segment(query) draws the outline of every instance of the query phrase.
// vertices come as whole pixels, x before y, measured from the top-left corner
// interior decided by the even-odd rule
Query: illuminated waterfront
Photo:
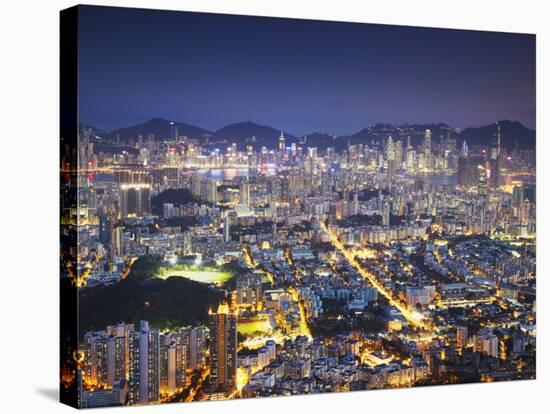
[[[247,19],[220,15],[202,16],[213,24],[196,24],[196,18],[152,23],[166,13],[157,13],[146,23],[127,27],[124,18],[109,28],[109,18],[89,28],[96,35],[124,33],[136,40],[124,46],[124,52],[91,57],[112,47],[111,42],[79,49],[88,59],[79,63],[82,114],[100,114],[95,119],[77,119],[74,144],[63,130],[60,163],[62,244],[62,290],[78,294],[78,333],[63,338],[62,389],[77,390],[81,407],[149,404],[327,393],[433,385],[531,379],[536,377],[537,327],[537,236],[536,133],[529,122],[502,119],[502,115],[522,117],[532,105],[521,98],[529,93],[528,82],[514,80],[531,67],[524,58],[528,44],[511,54],[516,42],[496,42],[500,35],[472,32],[459,42],[466,33],[438,31],[436,46],[410,28],[351,25],[303,21],[277,20],[277,29],[255,36],[261,24],[247,25]],[[111,66],[134,70],[132,77],[103,71]],[[117,123],[110,132],[96,126]],[[102,78],[91,85],[85,84],[98,73]]]

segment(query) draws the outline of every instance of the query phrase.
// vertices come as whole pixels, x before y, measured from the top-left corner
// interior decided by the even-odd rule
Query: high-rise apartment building
[[[494,357],[498,357],[498,338],[493,333],[492,329],[481,329],[477,334],[473,336],[473,348],[474,352],[478,352]]]
[[[151,213],[151,183],[148,174],[141,172],[126,172],[124,173],[119,173],[119,208],[121,217],[142,217]]]
[[[185,384],[185,371],[186,367],[185,348],[184,343],[180,339],[181,334],[169,334],[160,336],[160,362],[159,366],[160,386],[160,394],[172,395],[183,388]]]
[[[151,330],[147,321],[141,321],[139,331],[135,331],[130,334],[129,347],[130,360],[129,371],[129,398],[130,404],[141,404],[158,401],[160,393],[160,377],[159,373],[160,357],[160,342],[158,330]]]
[[[216,312],[211,312],[209,316],[210,322],[210,379],[212,387],[219,390],[228,390],[233,388],[236,382],[237,364],[237,316],[231,312],[227,304],[220,304]]]
[[[456,331],[456,338],[457,348],[461,349],[465,349],[467,347],[468,341],[468,328],[465,326],[457,326]]]

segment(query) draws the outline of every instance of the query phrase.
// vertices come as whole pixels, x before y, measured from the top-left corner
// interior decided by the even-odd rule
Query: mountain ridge
[[[271,126],[248,121],[232,123],[214,131],[183,122],[170,121],[159,117],[154,117],[149,121],[104,133],[105,138],[123,143],[135,142],[140,134],[145,141],[149,134],[153,134],[156,140],[164,141],[174,139],[176,125],[178,135],[201,141],[205,144],[229,144],[235,142],[241,151],[249,144],[258,149],[263,146],[273,150],[278,147],[280,133],[284,133],[286,147],[296,142],[308,146],[316,146],[321,149],[332,146],[342,150],[349,144],[368,144],[385,141],[390,135],[395,140],[400,139],[406,141],[409,137],[412,145],[418,145],[422,142],[425,129],[431,129],[432,141],[436,142],[447,137],[455,138],[459,147],[464,139],[471,145],[491,146],[496,136],[497,123],[464,128],[465,129],[454,128],[445,123],[439,122],[395,125],[390,123],[376,123],[348,135],[336,135],[318,131],[299,136]],[[501,145],[509,149],[534,149],[536,145],[536,131],[528,128],[518,121],[501,120]]]
[[[106,137],[112,140],[118,139],[126,142],[131,139],[137,139],[140,134],[145,141],[150,133],[158,139],[165,140],[173,139],[177,127],[178,136],[186,136],[195,139],[201,138],[212,133],[210,131],[200,127],[183,122],[175,121],[170,121],[166,119],[158,117],[154,117],[148,121],[143,123],[113,130],[107,133]]]
[[[277,147],[281,134],[284,134],[285,140],[285,145],[298,142],[298,137],[292,134],[286,133],[281,129],[277,129],[267,125],[262,125],[249,121],[245,121],[231,124],[219,129],[212,134],[211,140],[214,142],[236,142],[241,149],[247,145],[252,145],[257,149],[263,146],[270,148]]]

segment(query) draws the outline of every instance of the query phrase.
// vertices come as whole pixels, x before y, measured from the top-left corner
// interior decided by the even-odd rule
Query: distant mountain
[[[263,146],[270,148],[276,148],[278,144],[278,140],[281,134],[281,130],[268,126],[256,124],[252,122],[249,121],[232,124],[224,127],[214,132],[210,139],[212,142],[229,144],[236,143],[239,149],[244,149],[248,143],[258,149]],[[285,139],[285,145],[288,146],[294,142],[298,143],[298,138],[292,134],[284,133]]]
[[[336,147],[338,137],[330,134],[319,132],[315,132],[303,136],[301,140],[306,147],[316,147],[320,149],[325,149],[329,147]]]
[[[186,136],[193,139],[201,139],[211,133],[209,131],[199,127],[182,122],[174,122],[160,118],[153,118],[145,123],[124,128],[119,129],[109,132],[106,136],[108,139],[117,140],[117,134],[121,142],[127,142],[132,139],[137,140],[138,136],[142,135],[145,141],[149,134],[153,134],[156,140],[164,141],[173,139],[176,126],[178,136]]]
[[[106,132],[101,129],[88,124],[83,123],[79,123],[79,128],[80,134],[84,134],[85,130],[91,130],[90,139],[94,145],[94,149],[98,152],[111,153],[121,153],[123,150],[133,155],[137,155],[139,152],[139,150],[133,146],[130,145],[125,141],[121,139],[120,145],[113,143],[110,139],[106,139],[108,132]]]
[[[529,129],[519,122],[515,121],[504,120],[499,122],[501,130],[501,145],[511,150],[515,148],[522,149],[536,149],[536,131]],[[494,123],[489,125],[479,127],[467,128],[461,131],[459,135],[460,141],[459,146],[463,139],[467,141],[468,145],[481,145],[490,146],[493,142],[495,138],[498,126]]]
[[[397,137],[398,133],[397,127],[391,124],[385,123],[379,123],[374,125],[367,127],[357,132],[347,136],[339,137],[348,141],[352,144],[369,144],[373,141],[377,141],[386,140],[390,136]]]
[[[419,145],[424,138],[427,128],[431,131],[432,142],[437,144],[442,138],[450,137],[455,138],[459,147],[464,139],[470,146],[479,145],[489,146],[494,142],[496,131],[496,123],[483,126],[467,128],[463,130],[451,127],[444,123],[430,123],[395,125],[387,123],[377,123],[352,134],[337,136],[321,132],[315,132],[299,137],[289,133],[284,133],[286,146],[296,143],[304,147],[317,147],[320,151],[333,146],[339,151],[347,148],[349,144],[383,144],[390,136],[395,140],[402,140],[405,146],[409,138],[413,146]],[[149,134],[153,134],[156,140],[168,140],[173,138],[175,125],[179,136],[186,136],[190,138],[197,139],[204,144],[219,145],[226,146],[236,142],[239,150],[244,150],[249,143],[258,151],[263,145],[269,149],[277,148],[281,130],[265,125],[260,125],[249,121],[230,124],[212,133],[204,128],[181,122],[172,123],[166,119],[154,118],[145,123],[100,134],[109,140],[115,141],[118,134],[121,144],[127,144],[141,135],[146,139]],[[515,148],[522,149],[534,149],[536,132],[515,121],[504,120],[500,121],[501,129],[501,145],[511,150]]]
[[[408,124],[395,126],[387,123],[379,123],[347,136],[339,137],[351,143],[351,144],[358,143],[384,142],[390,135],[395,140],[403,140],[405,143],[409,137],[412,145],[417,145],[421,143],[424,138],[427,128],[431,131],[432,140],[436,142],[443,138],[453,134],[453,129],[446,124],[442,123],[424,124]]]
[[[495,123],[483,126],[467,128],[463,130],[453,128],[444,123],[422,124],[408,124],[395,126],[387,123],[379,123],[347,136],[339,136],[335,145],[338,149],[345,148],[348,142],[352,144],[362,143],[366,144],[385,142],[390,135],[395,140],[401,140],[405,143],[409,137],[413,146],[419,145],[424,138],[427,128],[431,131],[432,142],[436,143],[447,136],[456,139],[458,147],[465,139],[470,146],[477,145],[490,146],[494,142],[497,128]],[[501,126],[501,145],[510,150],[515,148],[522,149],[534,149],[536,144],[536,132],[526,127],[519,122],[504,120],[499,122]]]
[[[79,131],[82,131],[86,129],[92,130],[93,133],[99,135],[107,133],[101,129],[91,125],[84,123],[79,123]]]

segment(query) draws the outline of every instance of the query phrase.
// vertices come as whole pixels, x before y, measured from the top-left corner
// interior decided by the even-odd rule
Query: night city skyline
[[[213,131],[232,123],[247,121],[268,125],[301,135],[319,131],[339,135],[351,133],[379,122],[396,124],[444,122],[455,128],[474,127],[506,119],[523,122],[529,128],[535,128],[535,35],[289,19],[131,9],[88,7],[79,22],[80,117],[83,122],[107,131],[144,122],[155,116],[199,126]]]
[[[62,13],[67,36],[62,36],[67,57],[62,78],[62,122],[60,151],[61,293],[61,399],[73,406],[86,408],[329,393],[421,386],[535,379],[537,366],[537,218],[534,36],[529,35],[146,10],[77,6]]]

